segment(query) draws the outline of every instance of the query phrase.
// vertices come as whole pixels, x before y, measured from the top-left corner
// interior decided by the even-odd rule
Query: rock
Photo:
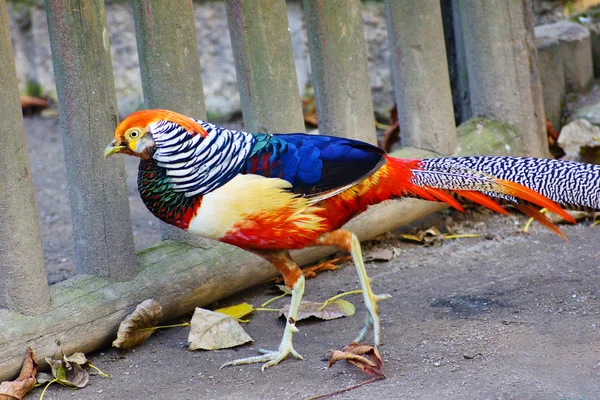
[[[596,164],[600,164],[600,127],[593,125],[590,121],[583,119],[579,119],[571,122],[563,127],[560,133],[558,141],[558,145],[564,150],[565,154],[564,159]]]
[[[586,105],[576,110],[572,117],[572,120],[578,120],[583,119],[588,121],[594,125],[600,126],[600,102],[594,102],[594,103]]]
[[[478,117],[472,118],[460,125],[457,129],[459,148],[457,152],[464,154],[495,155],[522,155],[525,151],[518,130],[513,126],[502,121],[487,119]]]
[[[560,129],[561,125],[562,108],[564,103],[566,92],[566,85],[563,65],[560,44],[557,39],[546,37],[536,37],[536,46],[538,53],[538,62],[542,86],[544,108],[546,116],[551,122],[556,129]]]
[[[591,122],[592,124],[600,126],[600,87],[596,81],[589,92],[576,94],[574,93],[569,93],[566,98],[565,115],[564,121],[567,123],[580,119],[585,119]]]
[[[577,92],[581,92],[590,88],[593,80],[593,68],[590,35],[589,31],[584,27],[571,21],[565,20],[535,27],[535,37],[540,41],[558,41],[560,46],[567,90]]]
[[[591,41],[594,76],[596,78],[600,78],[600,8],[596,7],[585,12],[585,13],[572,17],[571,20],[584,26],[589,32]]]

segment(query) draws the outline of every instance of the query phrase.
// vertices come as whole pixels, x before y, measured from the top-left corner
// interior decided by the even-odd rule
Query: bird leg
[[[367,311],[366,319],[364,325],[355,341],[359,342],[363,340],[370,327],[373,326],[374,336],[374,345],[377,347],[380,343],[380,319],[378,313],[378,302],[385,299],[391,298],[390,294],[375,295],[372,290],[370,285],[371,281],[367,274],[363,260],[360,242],[356,236],[352,232],[342,229],[326,233],[319,238],[317,244],[334,246],[349,252],[352,256],[359,278]]]
[[[275,266],[282,274],[284,278],[286,286],[292,290],[292,295],[285,330],[280,344],[278,350],[274,351],[259,349],[262,355],[234,360],[223,364],[221,368],[231,365],[232,366],[255,363],[264,363],[262,367],[262,371],[269,367],[274,366],[286,358],[291,354],[298,359],[304,359],[293,347],[292,342],[293,334],[297,332],[296,323],[299,307],[303,296],[305,285],[305,279],[296,263],[291,258],[288,251],[268,252],[263,252],[255,251],[255,254],[261,256]]]

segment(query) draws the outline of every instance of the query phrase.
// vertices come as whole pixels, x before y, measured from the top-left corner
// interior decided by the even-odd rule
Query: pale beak
[[[104,152],[104,157],[106,158],[112,155],[113,154],[117,153],[126,148],[126,146],[116,144],[116,139],[113,139],[106,148]]]

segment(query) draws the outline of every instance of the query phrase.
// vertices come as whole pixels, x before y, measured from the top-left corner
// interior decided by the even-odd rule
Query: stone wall
[[[194,8],[207,111],[211,118],[222,118],[239,112],[240,106],[235,69],[224,4],[220,1],[194,1]],[[18,77],[22,93],[26,93],[27,81],[40,88],[42,93],[55,99],[56,95],[45,11],[42,1],[7,1]],[[107,25],[111,46],[115,77],[115,83],[120,113],[125,115],[143,106],[142,89],[139,70],[132,7],[129,1],[106,1]],[[389,67],[389,54],[383,2],[362,2],[363,16],[367,43],[371,85],[375,110],[386,115],[394,104],[393,89]],[[303,96],[310,85],[311,77],[310,65],[302,6],[301,2],[288,2],[288,17],[300,91]]]

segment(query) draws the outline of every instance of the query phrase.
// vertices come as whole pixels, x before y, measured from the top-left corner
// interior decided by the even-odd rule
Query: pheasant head
[[[122,153],[138,157],[142,159],[151,159],[156,149],[155,134],[163,133],[170,129],[165,129],[165,125],[171,125],[170,128],[182,128],[191,135],[200,135],[204,138],[209,134],[193,119],[168,110],[152,109],[154,110],[144,110],[133,113],[121,122],[117,127],[114,133],[114,138],[105,149],[104,156],[108,157],[116,153]]]

